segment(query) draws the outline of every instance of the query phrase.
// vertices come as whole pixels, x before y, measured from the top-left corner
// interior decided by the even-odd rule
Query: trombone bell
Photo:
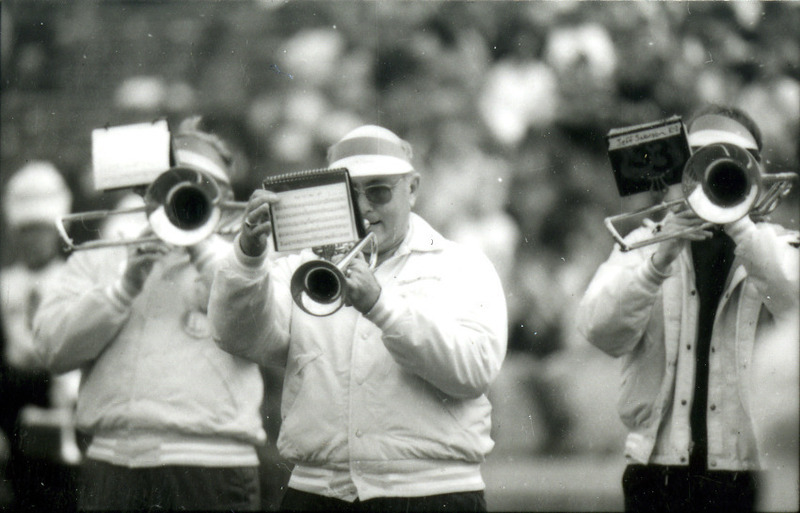
[[[196,244],[214,233],[221,217],[221,211],[216,207],[221,195],[220,189],[212,179],[200,172],[187,168],[176,167],[160,175],[149,187],[145,196],[145,203],[148,220],[154,232],[160,239],[177,246],[188,246]]]
[[[761,186],[761,167],[752,154],[745,149],[731,144],[719,143],[701,148],[690,158],[685,167],[682,179],[682,191],[688,205],[700,218],[714,224],[726,224],[737,220],[748,214],[759,197]]]
[[[227,234],[234,234],[233,222],[222,222],[222,210],[236,210],[244,212],[245,202],[223,201],[222,192],[215,180],[204,173],[188,167],[173,167],[158,176],[147,189],[144,196],[144,206],[124,209],[84,212],[62,216],[56,219],[56,228],[70,251],[132,245],[159,240],[175,246],[190,246],[200,242],[214,233]],[[76,245],[66,232],[65,223],[102,219],[115,215],[121,215],[144,212],[155,236],[109,240],[95,240]]]

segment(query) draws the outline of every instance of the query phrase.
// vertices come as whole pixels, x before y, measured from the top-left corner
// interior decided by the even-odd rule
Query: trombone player
[[[343,268],[344,307],[327,316],[312,316],[294,302],[290,289],[293,274],[306,255],[271,256],[267,251],[270,228],[266,213],[278,196],[266,190],[255,190],[246,209],[243,227],[225,264],[215,274],[208,311],[215,339],[223,349],[253,361],[285,367],[281,428],[277,444],[282,456],[295,464],[281,507],[287,511],[486,511],[480,465],[494,444],[490,436],[491,408],[485,393],[499,371],[506,349],[506,303],[497,273],[484,255],[445,239],[411,209],[419,192],[420,176],[411,163],[411,146],[383,126],[366,125],[352,130],[328,150],[329,168],[347,168],[354,184],[355,201],[376,239],[377,266],[372,270],[360,255]]]
[[[748,215],[721,225],[708,225],[689,209],[669,212],[660,223],[636,229],[627,239],[633,241],[651,235],[651,231],[677,236],[624,253],[617,247],[591,280],[578,309],[578,329],[590,342],[611,356],[623,358],[623,377],[618,413],[629,431],[625,446],[627,465],[622,480],[626,511],[753,511],[756,505],[759,461],[748,395],[748,389],[755,339],[766,324],[795,315],[798,309],[798,234],[771,223],[752,221]],[[759,163],[762,144],[760,129],[747,114],[736,108],[712,105],[700,110],[688,124],[688,140],[693,152],[721,142],[746,149]]]
[[[266,441],[259,410],[264,390],[258,366],[235,358],[217,348],[212,339],[206,315],[208,293],[216,261],[230,249],[229,242],[217,233],[184,248],[159,239],[141,239],[142,243],[75,251],[44,295],[34,325],[40,352],[50,369],[58,373],[79,368],[84,371],[77,404],[78,428],[92,437],[80,473],[79,510],[216,510],[237,511],[256,510],[260,507],[257,446]],[[231,196],[229,178],[232,156],[223,141],[199,128],[200,118],[185,119],[172,138],[177,169],[193,169],[214,179],[224,195]],[[139,216],[145,236],[153,232],[144,215]]]

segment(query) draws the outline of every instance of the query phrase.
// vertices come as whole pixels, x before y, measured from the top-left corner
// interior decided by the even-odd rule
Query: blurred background
[[[2,1],[2,79],[0,101],[0,186],[30,159],[51,161],[63,174],[74,196],[73,211],[111,208],[120,196],[94,191],[91,173],[91,132],[94,128],[167,118],[172,125],[189,114],[203,114],[208,127],[230,142],[237,154],[235,193],[243,200],[270,174],[325,166],[325,149],[350,129],[367,122],[384,125],[412,143],[423,182],[416,210],[447,237],[481,247],[494,262],[505,284],[510,316],[509,354],[493,390],[495,449],[484,467],[489,508],[496,511],[601,511],[622,509],[623,427],[616,414],[619,363],[589,346],[574,330],[574,309],[592,275],[613,247],[602,218],[638,207],[636,198],[619,198],[606,153],[605,136],[610,129],[689,113],[706,102],[732,103],[750,113],[763,130],[768,171],[798,170],[800,95],[800,2],[415,2],[209,1],[22,2]],[[761,502],[763,510],[798,509],[798,333],[770,336],[761,343],[754,377],[758,428],[765,465]],[[290,468],[269,445],[262,453],[265,509],[276,507]],[[265,369],[269,397],[264,406],[265,421],[273,441],[279,426],[280,369]],[[772,217],[786,226],[798,229],[798,194],[796,189]],[[0,257],[5,266],[15,260],[15,247],[4,229]]]

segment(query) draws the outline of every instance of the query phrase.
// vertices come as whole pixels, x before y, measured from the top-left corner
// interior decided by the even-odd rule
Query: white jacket
[[[146,467],[173,464],[212,466],[249,466],[259,464],[254,446],[266,441],[259,410],[263,396],[263,382],[257,365],[221,351],[211,339],[206,308],[214,257],[230,251],[229,244],[219,241],[208,249],[195,266],[185,250],[176,250],[164,256],[154,266],[140,294],[133,299],[120,288],[118,280],[125,265],[125,248],[98,249],[74,253],[44,295],[34,323],[39,349],[49,368],[56,372],[84,369],[77,407],[78,427],[94,436],[87,456],[128,467]]]
[[[690,252],[686,248],[672,265],[669,274],[660,274],[653,265],[651,258],[656,246],[652,245],[625,254],[617,249],[597,271],[586,292],[578,310],[578,329],[591,343],[610,355],[623,358],[622,381],[618,412],[629,431],[626,443],[626,455],[630,462],[683,465],[688,463],[691,441],[689,417],[694,388],[696,333],[699,304]],[[708,468],[715,470],[741,470],[759,468],[758,457],[749,404],[753,351],[758,329],[768,322],[783,322],[798,313],[800,254],[798,250],[798,236],[778,226],[745,219],[726,229],[736,244],[735,257],[714,322],[710,355],[707,423],[708,435]],[[632,241],[642,238],[649,230],[640,229],[630,236]]]
[[[282,406],[282,424],[278,445],[281,455],[297,464],[290,486],[344,499],[425,495],[483,489],[479,465],[494,445],[490,435],[490,405],[485,393],[500,369],[506,350],[507,320],[505,300],[498,276],[486,256],[445,239],[418,216],[412,214],[410,233],[395,254],[376,268],[375,277],[383,289],[377,303],[365,317],[349,306],[328,317],[315,317],[301,311],[292,301],[288,284],[296,267],[313,257],[310,251],[279,258],[248,258],[237,248],[227,267],[221,267],[214,280],[208,311],[215,337],[221,348],[264,365],[275,364],[286,367]],[[351,490],[316,490],[310,482],[324,480],[324,476],[343,475]]]

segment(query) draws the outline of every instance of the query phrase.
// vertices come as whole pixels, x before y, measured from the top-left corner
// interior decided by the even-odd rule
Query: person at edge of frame
[[[2,416],[0,428],[9,437],[9,459],[6,472],[12,494],[8,506],[15,511],[34,511],[48,508],[55,504],[63,511],[74,511],[76,507],[75,485],[78,465],[83,457],[74,422],[74,411],[80,377],[79,369],[58,376],[47,371],[36,350],[32,324],[45,284],[65,264],[55,223],[57,217],[69,214],[72,204],[72,193],[62,174],[51,161],[31,160],[11,176],[6,185],[3,198],[5,225],[9,228],[7,242],[15,249],[14,262],[0,270],[0,305],[4,343],[2,349],[0,372],[0,385],[2,397]]]
[[[753,511],[756,506],[760,464],[749,399],[754,345],[762,330],[798,311],[798,233],[768,222],[754,222],[748,215],[724,225],[700,229],[704,222],[688,209],[668,212],[663,221],[639,228],[625,238],[631,242],[647,239],[654,230],[667,234],[694,227],[691,233],[624,253],[616,246],[608,260],[599,267],[579,305],[578,328],[588,341],[608,354],[623,359],[619,414],[629,431],[624,450],[628,462],[622,481],[626,511]],[[761,132],[749,115],[733,106],[709,105],[699,110],[688,123],[688,140],[693,151],[717,143],[727,143],[746,149],[760,163],[762,147]]]
[[[312,316],[293,302],[289,283],[297,267],[315,257],[311,250],[285,256],[267,251],[270,236],[269,207],[279,201],[278,195],[265,189],[254,191],[247,205],[242,230],[234,242],[234,250],[214,278],[209,305],[209,316],[216,341],[224,350],[259,363],[285,366],[286,375],[282,399],[282,423],[277,444],[282,456],[295,465],[280,508],[285,511],[486,511],[481,464],[492,448],[490,404],[485,393],[499,371],[506,352],[507,316],[504,294],[497,273],[484,254],[445,239],[412,210],[420,187],[420,176],[411,163],[411,146],[387,128],[367,124],[349,132],[328,150],[329,167],[349,170],[358,208],[377,239],[377,264],[372,270],[363,254],[352,260],[343,271],[344,306],[330,316]]]

